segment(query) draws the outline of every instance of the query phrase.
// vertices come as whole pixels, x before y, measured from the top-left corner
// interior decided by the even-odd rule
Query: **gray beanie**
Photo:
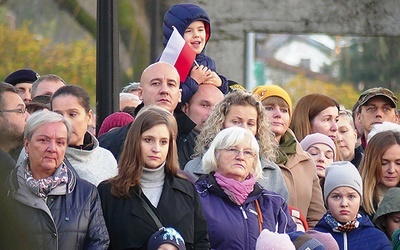
[[[360,195],[362,200],[363,190],[361,177],[357,169],[351,162],[347,161],[338,161],[334,162],[326,168],[326,174],[324,186],[324,201],[326,202],[329,195],[335,188],[340,187],[350,187],[357,191]]]

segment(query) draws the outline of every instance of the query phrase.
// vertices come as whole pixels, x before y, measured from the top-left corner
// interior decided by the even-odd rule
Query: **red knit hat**
[[[300,220],[301,220],[302,223],[305,230],[306,232],[309,229],[308,224],[305,217],[300,211],[300,210],[294,207],[290,206],[288,206],[289,210],[291,216],[296,218]]]
[[[129,123],[134,121],[134,118],[129,114],[125,112],[116,112],[106,117],[101,125],[97,136],[99,136],[107,132],[113,128],[118,127],[122,127]]]

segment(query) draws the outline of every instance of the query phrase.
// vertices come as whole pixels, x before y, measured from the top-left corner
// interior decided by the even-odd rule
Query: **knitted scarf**
[[[288,155],[291,155],[296,153],[296,141],[292,134],[287,131],[286,131],[282,138],[281,139],[279,145],[278,155],[277,164],[286,164],[286,163],[288,159]]]
[[[218,172],[217,171],[214,175],[216,181],[220,186],[224,192],[229,198],[231,200],[236,204],[238,205],[242,205],[247,198],[250,193],[254,190],[254,186],[256,182],[256,181],[252,174],[249,175],[244,181],[240,182],[234,179],[225,177]]]
[[[48,194],[48,193],[59,185],[63,183],[67,183],[68,181],[67,168],[66,166],[63,162],[56,170],[53,175],[43,179],[38,179],[38,180],[33,177],[33,174],[28,164],[26,165],[25,170],[25,177],[26,183],[29,189],[35,194],[44,199]]]
[[[334,232],[349,232],[359,227],[359,219],[360,221],[362,216],[358,213],[355,219],[351,221],[349,221],[345,224],[344,225],[339,222],[329,213],[327,213],[324,217],[325,222],[331,227]]]

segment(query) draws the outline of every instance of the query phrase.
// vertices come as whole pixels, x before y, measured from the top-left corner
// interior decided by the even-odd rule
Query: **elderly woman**
[[[209,237],[212,249],[255,249],[257,237],[264,228],[274,232],[283,233],[288,233],[296,230],[296,226],[289,213],[287,205],[282,196],[264,189],[256,182],[262,175],[259,154],[259,146],[256,139],[249,130],[238,127],[230,127],[219,132],[202,158],[203,168],[207,175],[203,175],[196,183],[196,187],[199,193],[204,212],[207,220]]]
[[[241,127],[250,131],[258,141],[260,149],[259,159],[261,163],[262,177],[259,182],[265,189],[276,192],[281,195],[287,200],[289,199],[288,189],[286,186],[282,173],[278,165],[274,163],[277,148],[277,144],[268,122],[264,107],[253,95],[240,90],[228,94],[221,102],[217,104],[207,120],[202,130],[196,140],[195,152],[197,157],[187,163],[184,170],[197,180],[200,175],[204,173],[202,166],[202,157],[217,134],[222,130],[231,127]]]
[[[74,171],[67,166],[63,161],[71,134],[71,126],[64,117],[56,113],[48,111],[37,111],[31,116],[26,125],[24,135],[24,145],[27,158],[23,163],[13,170],[9,178],[9,196],[13,198],[15,215],[19,220],[15,224],[23,222],[24,228],[29,234],[29,248],[38,249],[107,249],[109,244],[109,238],[102,212],[99,195],[95,186],[86,181],[79,178]],[[11,228],[16,225],[12,222],[8,224]]]

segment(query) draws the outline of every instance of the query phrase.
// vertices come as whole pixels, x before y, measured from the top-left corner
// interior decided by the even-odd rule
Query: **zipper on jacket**
[[[247,221],[248,218],[246,213],[242,206],[240,206],[240,210],[242,211],[243,216]]]
[[[344,250],[348,250],[347,237],[347,233],[345,232],[343,234],[343,239],[344,237],[343,241],[344,245],[343,248],[344,246]]]

